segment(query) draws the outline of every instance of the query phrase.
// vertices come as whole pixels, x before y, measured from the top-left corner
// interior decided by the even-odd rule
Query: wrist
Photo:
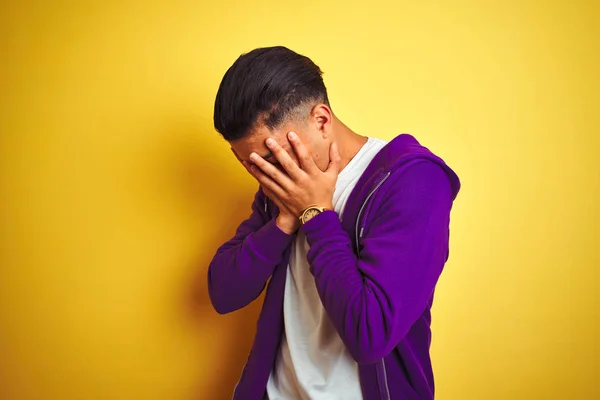
[[[276,219],[275,223],[280,230],[289,235],[294,234],[297,230],[299,226],[299,222],[297,218],[293,217],[288,217],[280,215]]]
[[[323,205],[319,204],[320,205],[316,205],[310,206],[304,209],[300,215],[299,219],[302,225],[303,225],[318,215],[325,211],[334,211],[332,204]]]
[[[322,208],[325,210],[334,210],[334,208],[332,204],[330,203],[316,203],[314,204],[304,208],[300,213],[300,217],[307,209],[312,208]]]

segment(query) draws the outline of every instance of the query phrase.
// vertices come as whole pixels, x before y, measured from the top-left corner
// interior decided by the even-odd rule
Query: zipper
[[[359,241],[362,236],[364,232],[364,226],[362,226],[359,233],[359,227],[361,220],[362,213],[370,199],[373,195],[385,181],[390,177],[391,171],[388,171],[386,175],[376,186],[369,194],[363,203],[360,209],[356,220],[355,231],[355,236],[357,256],[361,255],[360,254],[359,245]]]
[[[387,376],[387,372],[384,358],[382,358],[381,361],[383,371],[384,383],[385,390],[386,400],[391,400],[388,384]]]
[[[364,231],[364,226],[361,226],[361,217],[364,210],[369,201],[374,194],[389,177],[392,171],[388,171],[387,173],[376,186],[369,194],[361,206],[356,220],[355,229],[355,234],[356,248],[357,256],[360,256],[359,242],[363,235]],[[391,400],[388,384],[387,373],[384,357],[379,361],[381,362],[383,377],[383,385],[385,389],[385,400]],[[359,232],[359,225],[361,230]]]

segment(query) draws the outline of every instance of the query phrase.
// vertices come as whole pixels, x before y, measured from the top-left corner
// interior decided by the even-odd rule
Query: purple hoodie
[[[403,133],[390,142],[376,155],[362,175],[347,202],[342,223],[335,211],[325,211],[302,226],[309,244],[308,261],[323,305],[349,352],[358,364],[362,392],[365,400],[434,399],[434,382],[429,350],[431,338],[431,308],[435,286],[448,257],[449,221],[452,204],[460,188],[459,177],[440,159],[409,135]],[[239,226],[234,237],[219,248],[208,269],[208,285],[211,302],[218,313],[228,313],[244,307],[258,297],[267,285],[267,291],[258,322],[253,347],[234,393],[234,399],[259,400],[264,399],[266,386],[275,361],[284,327],[283,310],[284,291],[291,245],[295,235],[288,235],[275,226],[276,207],[259,188],[254,200],[251,216]]]

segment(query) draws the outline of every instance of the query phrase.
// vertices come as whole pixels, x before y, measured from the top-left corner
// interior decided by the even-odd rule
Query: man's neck
[[[357,134],[341,122],[342,121],[336,120],[336,140],[341,158],[340,167],[340,172],[346,167],[367,141],[368,137]]]

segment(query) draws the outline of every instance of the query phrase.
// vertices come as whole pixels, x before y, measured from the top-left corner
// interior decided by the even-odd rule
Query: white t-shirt
[[[309,246],[301,229],[292,245],[284,296],[284,323],[285,327],[278,355],[267,385],[267,393],[270,400],[362,400],[357,364],[350,355],[330,320],[320,300],[313,277],[309,270],[307,255]],[[387,142],[374,138],[369,138],[345,168],[339,174],[333,196],[333,205],[341,220],[346,203],[350,194],[369,163]]]

